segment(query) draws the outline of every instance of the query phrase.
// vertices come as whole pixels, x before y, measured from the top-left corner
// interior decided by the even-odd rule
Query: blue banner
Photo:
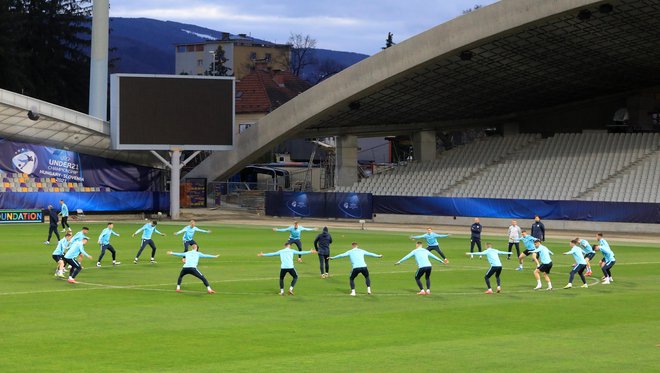
[[[372,198],[370,194],[360,193],[328,193],[306,192],[278,192],[266,192],[266,215],[275,216],[308,217],[325,217],[359,219],[370,219],[372,216]]]
[[[17,193],[16,192],[0,193],[0,209],[36,209],[45,210],[49,204],[59,206],[59,200],[63,198],[72,213],[81,208],[84,212],[108,212],[131,211],[169,211],[169,193],[159,192],[38,192],[23,192]]]
[[[652,203],[607,202],[587,201],[559,201],[537,200],[477,198],[427,197],[394,196],[373,196],[373,213],[448,216],[488,217],[497,218],[533,218],[537,213],[542,219],[555,220],[562,220],[646,223],[660,223],[660,204]]]
[[[101,187],[119,191],[136,191],[157,190],[161,174],[161,170],[129,164],[124,162],[92,156],[71,151],[58,149],[45,146],[7,141],[0,138],[0,170],[10,173],[20,173],[27,174],[31,177],[45,179],[55,178],[58,183],[79,183],[86,187]]]

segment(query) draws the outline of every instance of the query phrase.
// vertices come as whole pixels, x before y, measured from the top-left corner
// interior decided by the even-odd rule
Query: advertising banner
[[[157,191],[162,170],[135,165],[123,162],[40,145],[15,142],[0,139],[0,170],[9,173],[23,173],[35,178],[55,178],[58,183],[79,183],[86,187],[102,187],[117,191]]]
[[[12,172],[23,173],[42,178],[56,178],[59,180],[67,182],[84,182],[84,178],[81,171],[79,154],[75,152],[42,146],[6,141],[2,140],[0,143],[0,168],[8,172]]]
[[[44,215],[42,210],[0,210],[0,224],[15,223],[44,223]]]
[[[266,215],[275,216],[308,217],[324,217],[358,219],[370,219],[372,216],[372,200],[370,194],[362,193],[330,193],[308,192],[289,192],[275,191],[266,193]]]

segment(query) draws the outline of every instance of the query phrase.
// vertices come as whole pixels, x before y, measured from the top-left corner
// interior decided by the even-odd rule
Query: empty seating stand
[[[660,202],[660,194],[660,133],[636,133],[614,134],[602,132],[587,133],[562,133],[543,140],[534,135],[521,135],[497,138],[487,138],[444,152],[433,162],[420,163],[414,162],[364,180],[349,187],[338,188],[336,191],[367,192],[382,195],[438,196],[562,200],[591,200],[645,202]]]
[[[55,178],[44,178],[31,176],[27,174],[6,172],[6,173],[0,172],[0,177],[2,177],[2,191],[5,192],[102,192],[108,192],[112,189],[104,187],[86,187],[81,183],[61,181]]]

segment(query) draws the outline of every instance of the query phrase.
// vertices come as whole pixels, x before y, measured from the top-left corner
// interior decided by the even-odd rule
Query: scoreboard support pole
[[[177,148],[173,148],[170,152],[171,161],[169,162],[166,160],[159,154],[155,151],[151,150],[151,153],[159,159],[165,166],[169,167],[171,171],[170,182],[170,215],[172,220],[177,220],[180,216],[180,198],[179,194],[180,188],[180,180],[181,168],[197,156],[201,152],[199,151],[195,152],[181,163],[181,149]]]

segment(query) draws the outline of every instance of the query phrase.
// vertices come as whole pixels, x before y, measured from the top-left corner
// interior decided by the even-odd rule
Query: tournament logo
[[[309,216],[311,212],[310,207],[308,201],[308,197],[306,193],[297,194],[293,199],[286,202],[287,208],[297,216]]]
[[[359,196],[355,194],[348,194],[344,199],[340,201],[339,206],[340,211],[344,213],[347,217],[354,218],[359,218],[363,217],[362,208]]]
[[[36,154],[32,150],[20,149],[17,153],[12,159],[12,163],[16,170],[26,174],[32,174],[35,170],[37,168],[38,162]]]

